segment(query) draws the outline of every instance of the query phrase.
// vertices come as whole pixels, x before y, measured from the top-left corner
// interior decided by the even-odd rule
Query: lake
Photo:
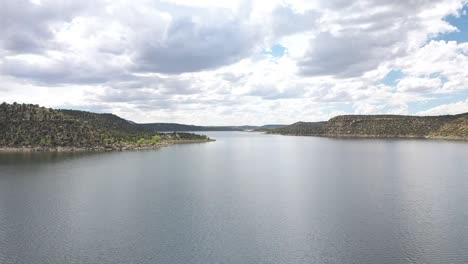
[[[179,145],[156,150],[100,153],[50,153],[0,154],[0,263],[146,263],[171,264],[316,263],[396,264],[401,263],[468,263],[468,143],[444,141],[414,140],[365,140],[283,136],[241,132],[207,132],[216,142]]]

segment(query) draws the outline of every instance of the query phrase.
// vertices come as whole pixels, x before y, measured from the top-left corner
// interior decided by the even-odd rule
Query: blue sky
[[[460,44],[468,42],[468,5],[466,5],[460,9],[458,14],[454,15],[454,13],[443,18],[444,21],[457,28],[456,31],[440,34],[436,37],[429,40],[442,41],[454,41]],[[424,100],[408,104],[410,113],[415,113],[424,111],[442,105],[457,103],[468,99],[468,91],[464,89],[461,91],[447,93],[433,94],[429,96]],[[401,79],[404,79],[406,75],[401,70],[392,70],[383,78],[383,83],[389,86],[396,87]],[[447,78],[439,73],[434,73],[429,76],[432,78],[439,78],[442,84],[447,83]]]
[[[264,51],[264,53],[273,56],[275,58],[280,58],[285,55],[286,50],[287,49],[283,46],[279,44],[275,44],[268,50]]]
[[[400,79],[404,78],[405,74],[398,70],[390,70],[387,75],[386,75],[382,81],[383,84],[390,86],[396,86],[398,83]]]
[[[466,5],[460,10],[460,14],[456,16],[457,15],[449,15],[443,19],[458,29],[458,31],[439,35],[435,40],[455,41],[459,43],[461,43],[468,42],[468,5]]]
[[[58,0],[19,0],[2,2],[0,28],[0,97],[3,101],[31,103],[52,107],[114,113],[137,122],[174,122],[204,125],[230,125],[286,123],[325,120],[340,114],[454,114],[468,111],[468,0],[387,1],[297,0],[220,0],[190,1],[186,0],[78,1],[64,3]]]

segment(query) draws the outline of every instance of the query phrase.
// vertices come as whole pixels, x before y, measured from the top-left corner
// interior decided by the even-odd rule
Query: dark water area
[[[179,145],[150,151],[69,154],[63,153],[0,153],[0,263],[156,263],[160,264],[259,263],[354,263],[358,264],[439,263],[456,264],[468,263],[468,143],[424,140],[361,140],[279,136],[237,132],[212,132],[207,134],[218,141],[208,143]]]

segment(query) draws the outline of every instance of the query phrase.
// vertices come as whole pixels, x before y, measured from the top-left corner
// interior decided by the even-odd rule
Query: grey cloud
[[[300,74],[305,76],[332,75],[345,78],[358,76],[367,71],[374,69],[384,60],[401,54],[402,50],[396,45],[400,43],[396,39],[391,38],[400,38],[400,34],[392,34],[371,36],[361,32],[352,31],[339,36],[334,36],[329,33],[321,33],[313,41],[305,57],[298,62]]]
[[[106,89],[103,94],[96,95],[91,93],[87,96],[98,102],[102,102],[110,104],[121,103],[128,103],[140,110],[173,110],[181,108],[187,109],[188,108],[205,109],[209,107],[226,106],[234,106],[239,103],[236,98],[226,97],[217,99],[207,98],[200,94],[187,95],[169,94],[160,93],[157,89],[154,90],[144,88],[140,89],[129,89],[125,90],[117,89]]]
[[[261,97],[262,99],[269,100],[287,99],[298,98],[303,98],[307,91],[303,85],[293,85],[295,86],[288,87],[288,89],[282,91],[274,87],[258,86],[253,89],[248,93],[245,95]]]
[[[190,17],[176,17],[170,25],[167,31],[167,35],[164,40],[144,39],[143,42],[138,44],[137,51],[132,60],[137,64],[135,70],[145,72],[157,72],[171,74],[176,74],[186,72],[195,72],[203,70],[216,68],[225,65],[234,63],[247,56],[253,51],[258,40],[258,36],[254,29],[248,26],[238,19],[221,20],[215,24],[201,24],[195,21]]]
[[[319,11],[313,10],[309,10],[304,13],[297,13],[289,6],[280,6],[275,8],[273,12],[272,25],[273,34],[277,37],[281,37],[287,35],[303,32],[317,30],[317,27],[321,14]]]
[[[131,79],[120,81],[110,82],[106,84],[114,88],[129,90],[146,89],[157,91],[161,94],[174,95],[187,95],[194,94],[198,93],[202,91],[201,85],[198,85],[198,81],[196,78],[192,78],[179,76],[170,76],[166,77],[154,76],[137,76],[133,75]]]
[[[175,78],[167,78],[163,79],[159,78],[157,81],[158,83],[162,93],[167,94],[186,95],[191,94],[195,94],[201,92],[201,89],[195,85],[196,81],[191,79]]]
[[[327,0],[325,1],[319,1],[320,7],[343,11],[344,10],[350,11],[363,10],[369,10],[377,6],[380,8],[385,7],[402,10],[409,12],[424,8],[435,3],[440,2],[440,0],[395,0],[391,1],[385,0],[362,0],[358,1],[340,0]]]
[[[330,8],[335,10],[338,9],[343,9],[351,7],[354,4],[356,4],[356,1],[342,0],[327,0],[325,1],[320,1],[321,7],[326,8]]]
[[[142,111],[147,111],[162,110],[166,111],[175,110],[177,107],[177,105],[170,101],[166,100],[153,100],[143,103],[138,103],[134,104],[134,108],[139,110]]]
[[[105,102],[139,102],[150,101],[171,100],[172,96],[183,95],[185,96],[199,94],[202,88],[197,85],[197,80],[195,79],[176,76],[163,77],[155,76],[145,77],[137,76],[133,76],[133,79],[129,80],[110,82],[105,85],[113,88],[107,89],[103,95],[99,95],[98,99]]]
[[[357,96],[356,95],[352,95],[347,91],[341,90],[335,91],[329,90],[325,88],[320,88],[317,92],[312,94],[311,97],[312,97],[314,101],[321,102],[331,102],[335,103],[340,102],[349,102],[358,100]]]
[[[256,96],[266,100],[292,99],[299,98],[308,98],[312,102],[325,102],[329,103],[338,102],[348,102],[363,99],[362,96],[356,95],[351,95],[347,90],[336,89],[332,86],[316,86],[309,84],[301,83],[293,84],[287,89],[283,91],[276,89],[272,87],[258,87],[247,94],[247,95],[252,96]]]
[[[105,92],[105,94],[98,96],[97,100],[112,103],[124,102],[133,103],[142,101],[146,101],[158,99],[167,99],[167,97],[164,97],[152,91],[147,91],[139,89],[129,90],[122,90],[112,89]]]
[[[79,15],[92,15],[103,7],[100,2],[84,0],[80,1],[41,0],[39,5],[27,0],[20,0],[16,1],[0,1],[0,72],[5,75],[9,75],[21,79],[44,85],[81,84],[92,84],[101,83],[111,80],[118,80],[129,75],[121,65],[112,64],[113,55],[102,53],[98,53],[92,58],[85,60],[68,52],[66,47],[56,41],[54,30],[70,22]],[[16,56],[16,55],[31,55],[40,56],[40,63],[30,58]],[[45,51],[53,51],[61,54],[60,58],[51,58]]]
[[[195,96],[197,97],[184,99],[182,100],[183,104],[196,104],[205,106],[230,106],[237,105],[238,101],[232,98],[215,99],[211,99],[203,98],[203,96]]]
[[[125,68],[107,62],[103,56],[103,62],[99,63],[95,61],[79,62],[72,59],[57,60],[53,60],[40,64],[34,63],[24,59],[12,58],[6,58],[0,66],[0,72],[7,75],[13,76],[17,78],[26,79],[36,83],[50,85],[73,84],[94,84],[103,83],[111,81],[115,82],[132,78]]]
[[[375,69],[383,62],[405,55],[408,48],[408,33],[424,29],[421,19],[418,15],[419,11],[436,3],[438,1],[379,1],[363,1],[359,4],[348,4],[343,1],[331,1],[330,4],[335,4],[343,8],[351,10],[335,22],[343,28],[336,33],[322,32],[310,41],[309,47],[304,57],[298,61],[299,73],[303,76],[313,76],[328,75],[340,78],[358,77],[367,71]]]
[[[87,1],[59,1],[43,0],[39,6],[27,0],[16,0],[14,1],[0,1],[0,47],[13,53],[40,53],[45,49],[54,45],[52,26],[56,23],[63,23],[68,22],[76,15],[85,10],[89,2]]]
[[[131,102],[137,105],[159,105],[166,108],[172,107],[175,94],[187,96],[201,94],[209,89],[216,89],[217,95],[221,95],[221,89],[230,93],[233,87],[240,87],[250,78],[250,74],[222,73],[216,76],[227,82],[220,82],[224,87],[209,87],[193,75],[180,73],[195,72],[217,68],[234,63],[249,56],[271,38],[277,38],[303,32],[321,32],[311,39],[305,56],[297,61],[299,72],[302,76],[327,75],[344,78],[360,76],[367,71],[376,68],[383,62],[406,54],[408,33],[422,29],[418,12],[438,2],[434,0],[391,1],[381,0],[355,2],[340,0],[320,1],[324,7],[341,13],[334,22],[342,28],[333,34],[320,27],[325,14],[323,10],[310,10],[300,14],[288,6],[280,6],[273,10],[272,28],[266,29],[250,24],[248,0],[244,13],[225,9],[199,8],[156,1],[145,2],[143,7],[138,1],[118,6],[112,16],[104,15],[105,5],[114,2],[88,1],[62,1],[42,0],[39,6],[26,0],[0,1],[0,73],[44,85],[87,84],[100,84],[120,91],[107,93],[98,99],[107,102]],[[59,25],[65,25],[78,16],[85,20],[99,19],[96,23],[91,22],[86,30],[100,36],[101,25],[116,23],[123,28],[116,38],[96,38],[101,42],[85,51],[87,58],[71,55],[69,50],[54,41],[54,30]],[[291,87],[283,91],[272,87],[261,87],[250,94],[268,100],[314,96],[306,87]],[[37,53],[51,60],[47,63],[39,64],[10,55],[26,54]],[[348,94],[342,92],[326,96],[323,100],[340,101],[344,98],[348,100]],[[60,60],[49,58],[45,50],[58,51]],[[156,73],[161,76],[141,77],[141,72]],[[218,102],[205,102],[201,97],[195,99],[208,105]],[[188,99],[179,99],[181,104],[190,103]],[[125,57],[125,63],[120,63],[119,56]],[[139,12],[144,8],[146,12]]]
[[[248,56],[255,50],[261,39],[261,34],[257,28],[249,24],[247,11],[238,13],[225,9],[199,8],[167,3],[160,1],[145,4],[146,12],[141,13],[141,3],[117,3],[113,17],[105,14],[106,2],[82,1],[70,2],[43,0],[39,6],[26,0],[4,1],[0,3],[0,54],[7,54],[0,59],[0,71],[4,74],[41,83],[62,84],[74,83],[79,84],[106,83],[115,79],[131,79],[128,75],[141,72],[150,73],[178,74],[188,72],[196,72],[216,68],[234,63]],[[87,51],[87,56],[93,56],[86,61],[71,55],[69,48],[55,39],[54,30],[64,26],[78,16],[85,20],[99,19],[94,23],[116,23],[123,28],[121,35],[108,41],[104,34],[101,42]],[[62,54],[61,60],[39,65],[12,57],[7,59],[6,55],[30,54],[34,53],[49,57],[44,51],[54,51]],[[196,92],[185,84],[181,87],[176,83],[166,84],[167,93],[181,93],[184,88],[186,93]],[[116,65],[111,63],[117,56],[128,57],[128,65]],[[91,23],[88,31],[99,35],[101,27]],[[147,83],[138,84],[134,81],[133,85],[141,87]]]
[[[175,101],[169,96],[160,94],[156,91],[150,91],[141,89],[125,90],[112,89],[108,89],[101,95],[95,96],[95,100],[100,102],[111,103],[127,103],[133,105],[136,109],[143,110],[153,110],[164,109],[166,110],[175,109],[179,103]],[[89,96],[93,96],[91,93]]]
[[[241,84],[245,82],[248,78],[248,77],[252,75],[251,73],[249,74],[238,74],[227,72],[228,73],[223,73],[218,75],[218,76],[227,81],[234,84]]]

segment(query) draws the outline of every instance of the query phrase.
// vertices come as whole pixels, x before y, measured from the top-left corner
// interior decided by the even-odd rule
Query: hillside
[[[158,146],[177,141],[208,141],[208,137],[189,133],[157,133],[147,130],[143,127],[112,114],[100,114],[81,111],[67,110],[56,110],[29,104],[10,104],[2,103],[0,107],[0,147],[7,148],[35,148],[39,150],[53,149],[61,147],[88,149],[124,149],[147,148]]]
[[[68,116],[75,118],[75,119],[87,122],[95,126],[101,127],[118,133],[138,133],[149,132],[144,128],[135,123],[131,122],[113,114],[103,113],[101,114],[83,111],[71,110],[63,110],[61,109],[56,111],[58,111]]]
[[[430,138],[459,139],[464,140],[468,139],[468,114],[461,114],[459,115],[431,116],[413,116],[391,115],[347,115],[335,117],[325,122],[300,122],[281,128],[270,131],[270,133],[288,135],[322,136],[337,137],[360,137],[383,138]]]

